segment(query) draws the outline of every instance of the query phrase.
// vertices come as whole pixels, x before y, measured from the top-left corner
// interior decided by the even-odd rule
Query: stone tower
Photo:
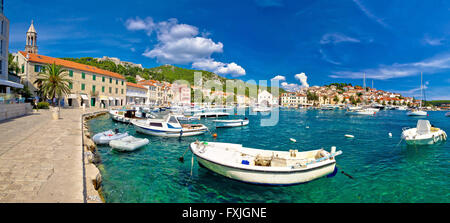
[[[37,40],[37,34],[33,24],[33,21],[31,21],[31,24],[28,31],[27,30],[26,38],[27,36],[26,43],[25,52],[30,53],[36,54],[38,53]]]

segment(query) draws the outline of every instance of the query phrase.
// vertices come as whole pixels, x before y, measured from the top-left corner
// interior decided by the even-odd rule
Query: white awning
[[[109,96],[109,100],[114,100],[114,98],[110,97]]]
[[[0,85],[4,85],[16,88],[22,88],[25,87],[21,84],[14,82],[2,79],[0,79]]]
[[[99,96],[100,100],[106,100],[107,102],[108,98],[107,96],[106,96]]]
[[[67,98],[70,99],[76,99],[77,98],[76,94],[69,94]]]
[[[120,101],[122,99],[119,98],[117,98],[115,99]]]
[[[87,96],[87,95],[82,94],[79,96],[81,96],[83,100],[89,100]]]

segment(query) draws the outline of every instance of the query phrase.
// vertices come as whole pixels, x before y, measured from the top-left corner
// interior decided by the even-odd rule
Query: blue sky
[[[210,70],[226,77],[247,80],[268,80],[277,77],[286,89],[297,89],[303,86],[323,85],[335,82],[347,82],[363,85],[362,77],[365,72],[367,85],[371,86],[373,80],[375,88],[401,93],[407,96],[420,96],[420,72],[423,72],[427,99],[450,99],[450,1],[343,0],[337,1],[313,1],[259,0],[237,1],[179,0],[151,1],[137,0],[119,1],[109,0],[83,1],[61,1],[5,0],[5,15],[10,19],[10,53],[24,49],[26,32],[32,19],[38,34],[39,54],[57,57],[95,57],[110,56],[152,67],[164,64],[173,64],[181,67]]]

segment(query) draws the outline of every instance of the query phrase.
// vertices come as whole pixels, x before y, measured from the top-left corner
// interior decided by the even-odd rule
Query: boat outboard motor
[[[119,129],[117,128],[115,128],[114,131],[117,135],[119,133]]]

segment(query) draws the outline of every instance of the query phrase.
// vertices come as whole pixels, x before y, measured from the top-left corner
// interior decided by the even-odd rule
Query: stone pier
[[[40,110],[29,115],[18,118],[0,121],[0,202],[29,202],[72,203],[87,202],[84,184],[83,150],[82,141],[82,114],[93,112],[98,110],[62,109],[60,120],[52,120],[51,110]]]

